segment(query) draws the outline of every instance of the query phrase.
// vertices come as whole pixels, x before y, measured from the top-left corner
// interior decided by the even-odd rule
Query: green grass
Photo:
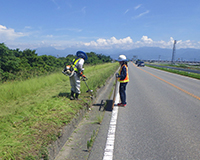
[[[147,64],[148,67],[150,67],[162,70],[173,73],[185,76],[194,78],[199,79],[200,79],[200,74],[189,72],[182,71],[173,69],[165,68],[154,66],[149,65]]]
[[[0,103],[3,102],[7,102],[11,100],[15,100],[20,97],[27,94],[32,94],[34,93],[41,88],[42,88],[54,85],[55,84],[62,81],[67,81],[66,77],[59,73],[55,73],[48,76],[44,76],[36,78],[34,78],[24,81],[6,82],[5,83],[0,85],[0,92],[1,96]]]
[[[90,140],[87,141],[87,147],[88,151],[90,151],[92,146],[93,146],[93,144],[98,133],[99,129],[98,130],[94,131],[96,130],[93,130],[93,134],[91,136]]]
[[[69,78],[61,73],[61,71],[58,73],[53,73],[53,74],[37,78],[30,79],[25,81],[12,82],[8,82],[0,85],[0,110],[1,108],[0,117],[0,160],[14,159],[38,159],[46,157],[46,146],[59,137],[63,126],[69,123],[76,115],[78,111],[84,107],[86,103],[90,104],[91,100],[88,93],[85,93],[87,88],[83,81],[81,84],[81,93],[80,97],[81,101],[69,101],[70,93],[70,89]],[[90,89],[95,91],[104,84],[108,77],[114,74],[114,73],[119,66],[118,63],[109,63],[105,64],[92,66],[85,66],[85,74],[88,79],[87,83]]]

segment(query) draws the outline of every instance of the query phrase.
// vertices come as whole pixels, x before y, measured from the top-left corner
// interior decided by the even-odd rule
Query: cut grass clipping
[[[60,72],[45,76],[31,79],[25,81],[11,82],[7,82],[0,85],[0,110],[1,108],[0,117],[0,159],[2,160],[13,159],[11,160],[20,159],[48,159],[48,154],[46,148],[50,143],[60,137],[62,131],[62,127],[69,123],[86,104],[90,104],[91,100],[88,93],[85,92],[88,90],[84,82],[81,82],[81,92],[80,97],[81,101],[69,101],[70,93],[70,85],[69,78],[61,73],[62,68]],[[105,64],[90,66],[85,66],[85,74],[88,79],[87,83],[90,89],[94,90],[104,85],[105,81],[116,71],[119,66],[119,63],[107,63]]]

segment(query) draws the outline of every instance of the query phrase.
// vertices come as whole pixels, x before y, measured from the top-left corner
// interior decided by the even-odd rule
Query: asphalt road
[[[200,81],[195,79],[185,77],[147,67],[137,68],[133,63],[129,63],[129,73],[130,81],[127,86],[127,105],[125,108],[121,107],[118,108],[118,112],[117,121],[114,144],[113,157],[114,160],[189,160],[200,160]],[[105,148],[111,115],[110,111],[106,113],[93,147],[88,160],[102,160],[104,156]]]

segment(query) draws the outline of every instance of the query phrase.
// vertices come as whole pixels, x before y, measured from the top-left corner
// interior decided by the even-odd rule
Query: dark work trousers
[[[120,83],[119,90],[121,102],[122,104],[126,104],[126,87],[128,82],[126,83]]]

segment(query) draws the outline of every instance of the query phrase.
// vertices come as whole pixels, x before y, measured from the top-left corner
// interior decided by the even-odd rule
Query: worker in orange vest
[[[121,102],[122,103],[119,103],[116,105],[125,107],[127,103],[126,102],[126,87],[129,81],[128,68],[127,61],[128,61],[125,55],[120,55],[117,60],[121,66],[120,70],[118,71],[120,72],[116,74],[116,78],[118,78],[119,83],[120,81],[119,91]]]

